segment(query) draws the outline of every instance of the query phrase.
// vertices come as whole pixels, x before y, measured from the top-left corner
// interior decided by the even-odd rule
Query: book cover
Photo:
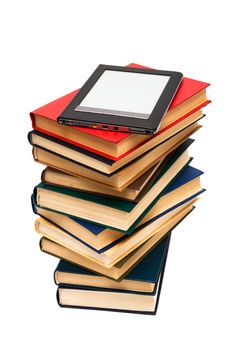
[[[48,254],[71,263],[75,265],[83,266],[88,269],[96,272],[101,275],[105,276],[113,280],[119,281],[123,279],[129,272],[133,270],[136,265],[149,254],[158,243],[158,241],[154,242],[153,237],[148,240],[138,247],[124,258],[113,266],[112,268],[108,268],[101,266],[97,264],[90,263],[90,260],[81,256],[78,254],[73,252],[69,249],[47,238],[42,237],[39,244],[41,251]],[[175,224],[169,225],[169,229],[165,228],[164,232],[161,238],[164,237],[172,231],[178,225],[196,208],[192,206],[191,210],[186,211],[180,219]]]
[[[100,288],[94,288],[82,287],[76,286],[76,290],[85,291],[90,291],[107,293],[111,292],[128,294],[140,296],[144,295],[149,297],[153,297],[154,301],[154,305],[153,309],[149,311],[145,310],[136,311],[136,310],[120,308],[110,308],[82,306],[66,305],[61,303],[60,292],[63,289],[73,289],[75,286],[59,286],[57,290],[57,302],[60,307],[64,307],[80,309],[87,309],[107,311],[121,312],[142,314],[155,315],[157,312],[161,293],[162,287],[168,252],[170,240],[170,233],[143,259],[139,263],[125,278],[130,278],[138,280],[149,280],[154,281],[155,287],[152,293],[147,293],[128,291],[115,290]],[[74,268],[80,268],[77,266],[73,265]]]
[[[176,209],[193,200],[204,192],[206,191],[203,189],[188,197],[174,205],[173,205],[158,215],[155,216],[141,225],[140,225],[131,232],[127,233],[124,232],[124,235],[121,235],[110,243],[106,243],[105,247],[98,249],[89,244],[83,239],[82,239],[65,228],[58,224],[53,220],[52,220],[45,215],[38,213],[37,208],[34,203],[33,205],[34,209],[34,213],[38,215],[46,220],[50,223],[57,227],[70,236],[75,239],[79,241],[91,249],[99,254],[101,254],[105,252],[124,240],[132,234],[155,221],[159,219],[163,216]],[[92,227],[99,228],[99,233],[96,229],[94,236],[98,239],[98,235],[108,229],[107,227],[99,227],[93,224]],[[68,218],[76,222],[82,226],[87,228],[89,223],[84,221],[83,223],[78,223],[74,218],[70,217]],[[32,198],[32,204],[34,201]]]
[[[160,162],[159,162],[144,173],[127,187],[126,190],[130,190],[139,191],[135,198],[125,198],[120,191],[120,194],[116,193],[108,193],[107,189],[105,194],[104,190],[103,192],[99,191],[90,189],[90,187],[84,190],[84,189],[69,185],[70,180],[76,179],[76,177],[69,175],[57,170],[48,167],[42,172],[41,177],[41,181],[48,184],[80,191],[89,193],[96,194],[110,198],[117,198],[124,199],[128,201],[138,203],[142,199],[154,182],[159,175],[165,167],[173,158],[174,154],[176,150],[175,150],[170,153]],[[55,174],[62,175],[64,178],[63,182],[57,183],[51,179],[47,181],[47,173],[51,173],[51,172]],[[179,146],[179,149],[183,147],[184,151],[195,141],[189,137],[184,143]],[[100,186],[99,185],[96,181],[96,185]],[[67,176],[67,181],[65,180]],[[189,159],[192,160],[192,158]]]
[[[121,230],[121,229],[110,226],[103,225],[99,224],[98,225],[106,228],[106,227],[123,233],[127,235],[131,234],[135,230],[137,226],[150,210],[166,191],[167,187],[168,189],[169,183],[164,189],[151,203],[146,209],[138,218],[134,223],[132,226],[131,226],[126,230]],[[194,176],[193,178],[200,176],[203,172],[191,167],[191,169],[190,173]],[[131,204],[132,205],[136,203],[127,202],[120,206],[121,210],[126,211],[130,210],[129,204]],[[86,222],[91,222],[92,224],[96,224],[94,222],[86,219],[81,219]],[[65,214],[61,212],[59,212],[50,208],[46,208],[46,209],[63,214]],[[74,217],[69,215],[69,217],[75,220],[78,219],[80,220],[81,218]],[[173,182],[182,172],[182,171],[171,181]],[[36,187],[34,193],[34,198],[36,198]],[[35,199],[36,206],[40,207],[37,203]],[[185,171],[185,170],[190,167],[186,167],[183,171]],[[116,204],[115,209],[119,208]],[[185,180],[183,184],[187,182]],[[114,206],[114,203],[111,204]]]
[[[34,193],[36,199],[43,197],[41,191],[47,191],[49,196],[53,196],[52,191],[54,194],[65,196],[65,198],[77,198],[77,200],[92,202],[93,204],[108,207],[117,211],[117,212],[121,211],[123,216],[124,212],[128,215],[134,210],[136,206],[140,205],[140,203],[136,204],[137,203],[129,202],[124,200],[116,199],[110,199],[106,197],[91,194],[78,191],[70,190],[63,188],[49,185],[45,184],[40,184],[35,188]],[[137,218],[135,216],[135,224],[141,221],[141,219],[150,209],[160,197],[159,192],[158,192],[154,198],[151,197],[150,202],[146,205],[144,198],[141,200],[144,200],[143,205],[143,211],[139,214]],[[122,228],[117,225],[111,227],[110,221],[108,218],[108,223],[99,221],[100,225],[108,226],[120,232],[127,232],[127,235],[134,228],[134,224],[131,225],[131,227]],[[170,171],[169,169],[174,165],[168,164],[153,185],[149,191],[156,191],[156,183],[160,181],[161,183],[163,177],[165,173]],[[44,203],[37,202],[38,207],[43,208],[47,208],[55,212],[62,212],[62,209],[55,209],[54,207],[45,205]],[[166,184],[164,184],[160,190],[162,196],[163,191],[175,177],[172,178],[170,173],[169,178]],[[189,159],[179,167],[176,172],[176,177],[187,165]],[[86,215],[81,217],[77,214],[70,214],[87,221],[94,222]],[[173,156],[172,162],[176,165],[176,160]],[[178,160],[179,157],[179,152],[175,152]],[[40,194],[41,192],[41,197],[36,193]]]
[[[112,160],[76,146],[70,143],[65,142],[59,139],[43,133],[34,130],[28,133],[28,139],[30,144],[62,158],[73,162],[81,166],[106,176],[111,176],[135,163],[154,150],[159,149],[159,147],[168,142],[196,123],[206,115],[201,114],[183,124],[180,124],[180,128],[178,130],[174,130],[163,139],[159,139],[158,143],[153,144],[149,143],[140,147],[133,152],[132,152],[122,160],[122,159],[115,161]]]
[[[94,248],[83,240],[78,238],[70,232],[62,227],[52,220],[47,218],[48,217],[38,214],[37,211],[36,206],[32,195],[32,204],[34,212],[47,220],[72,237],[80,241],[87,246],[100,254],[111,248],[111,247],[115,245],[126,238],[131,234],[158,219],[163,215],[165,215],[171,211],[188,202],[194,199],[205,191],[205,189],[202,189],[196,193],[173,205],[169,208],[160,214],[147,221],[140,226],[140,222],[137,228],[135,225],[133,230],[129,232],[124,232],[124,236],[121,237],[115,241],[98,250]],[[163,196],[170,192],[175,190],[181,186],[194,179],[202,174],[202,172],[194,168],[189,166],[180,175],[169,187],[165,190]],[[86,229],[90,231],[94,236],[99,237],[97,236],[109,228],[96,224],[92,223],[63,214],[76,223],[82,226]]]
[[[92,193],[84,192],[76,190],[44,183],[41,183],[36,186],[35,191],[39,188],[45,189],[53,192],[57,192],[65,195],[89,201],[116,209],[122,211],[129,213],[136,207],[137,203],[126,201],[128,200],[113,198],[108,198],[108,197]],[[147,192],[157,183],[160,178],[166,174],[166,173],[171,167],[178,159],[191,143],[192,142],[186,141],[174,151],[173,155],[168,163],[167,163],[162,171],[157,177],[151,185]]]
[[[133,178],[134,180],[138,177],[137,174],[143,173],[143,161],[144,159],[147,163],[146,169],[144,165],[144,172],[152,166],[156,164],[156,160],[161,161],[162,157],[167,155],[178,147],[194,133],[202,127],[196,121],[185,127],[184,128],[154,147],[140,155],[135,159],[119,167],[115,170],[111,170],[111,166],[104,164],[106,167],[105,171],[97,169],[90,164],[88,165],[81,163],[78,161],[44,148],[39,145],[34,145],[32,142],[33,148],[33,156],[35,161],[69,174],[76,176],[83,176],[108,185],[117,188],[126,188],[125,184],[130,182],[132,180],[132,176],[127,177],[127,171],[131,165],[130,169],[135,168],[136,174]],[[43,158],[44,157],[43,153],[45,153],[45,157],[49,157],[49,161]],[[124,174],[124,180],[121,180],[121,174]],[[203,115],[199,120],[205,116]],[[162,154],[159,154],[160,150]]]
[[[35,119],[35,115],[39,115],[50,120],[57,122],[57,118],[73,98],[80,89],[74,91],[37,109],[30,113],[33,129],[37,130],[55,137],[62,139],[62,140],[83,148],[95,153],[99,154],[115,161],[123,157],[136,148],[129,151],[118,157],[113,157],[106,153],[101,152],[94,149],[73,141],[58,135],[39,128],[36,126]],[[176,107],[199,92],[207,88],[210,84],[188,78],[183,78],[182,82],[177,93],[174,98],[169,110]],[[128,133],[99,130],[88,128],[82,128],[74,126],[66,126],[69,128],[73,128],[79,130],[79,131],[96,137],[106,141],[111,142],[116,144],[121,141],[127,139],[131,134]],[[189,115],[207,105],[210,101],[207,100],[192,111]],[[129,66],[141,68],[149,68],[134,64],[130,64]]]
[[[145,282],[156,284],[158,282],[163,262],[164,262],[170,239],[170,234],[162,239],[144,259],[127,275],[125,276],[125,280]],[[98,274],[92,271],[88,270],[83,267],[66,262],[67,261],[60,260],[54,272],[54,277],[55,283],[59,286],[74,286],[73,284],[69,284],[62,282],[56,282],[56,273],[59,272],[70,274],[87,275],[91,280],[92,276],[99,276]],[[154,294],[154,289],[152,292],[148,292],[148,294]],[[115,289],[109,288],[113,291]]]

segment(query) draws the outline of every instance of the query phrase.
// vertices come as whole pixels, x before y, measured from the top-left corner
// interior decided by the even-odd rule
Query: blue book
[[[79,219],[42,208],[38,208],[35,204],[32,195],[32,204],[34,212],[61,229],[67,234],[78,240],[100,254],[104,252],[126,238],[128,236],[121,232],[112,230],[108,228]],[[196,184],[187,196],[185,192],[185,187],[192,181],[198,180],[203,173],[203,172],[189,165],[174,181],[166,190],[160,199],[142,221],[132,233],[160,218],[162,216],[184,204],[192,200],[205,191],[205,190],[200,187],[200,183]],[[167,200],[167,205],[163,206],[163,211],[155,210],[157,208],[168,198],[171,193],[175,194],[176,201]],[[157,214],[153,217],[150,216],[154,209]]]
[[[155,314],[157,310],[169,246],[170,238],[170,234],[167,234],[153,249],[129,274],[119,281],[115,281],[95,273],[79,266],[71,264],[62,260],[61,259],[54,273],[55,283],[59,286],[57,292],[57,300],[59,305],[63,307],[69,307],[115,311],[149,314]]]
[[[62,260],[60,260],[54,273],[54,277],[55,283],[59,286],[78,286],[103,288],[121,290],[127,290],[146,293],[153,294],[158,281],[161,268],[169,242],[170,235],[162,239],[148,255],[121,281],[115,281],[79,266]]]

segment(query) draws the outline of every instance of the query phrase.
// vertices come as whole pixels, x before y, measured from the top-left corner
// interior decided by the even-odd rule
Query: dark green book
[[[173,153],[173,157],[163,170],[155,180],[142,199],[138,203],[130,202],[126,200],[105,197],[105,196],[88,193],[43,183],[41,183],[35,188],[34,193],[35,202],[38,207],[44,208],[88,221],[100,224],[123,232],[127,231],[131,232],[137,224],[163,194],[166,189],[187,166],[191,160],[188,154],[187,149],[194,140],[187,140]]]

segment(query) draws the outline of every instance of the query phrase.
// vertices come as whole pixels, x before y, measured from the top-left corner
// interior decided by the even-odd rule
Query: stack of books
[[[58,286],[57,296],[58,302],[61,306],[156,314],[171,232],[193,209],[199,195],[204,191],[200,183],[201,171],[192,167],[188,149],[194,140],[189,137],[200,128],[199,121],[204,116],[201,109],[210,102],[206,96],[206,89],[209,84],[188,78],[184,78],[158,132],[153,135],[132,134],[61,125],[57,123],[57,118],[78,91],[75,91],[40,108],[31,113],[33,129],[29,134],[29,140],[33,148],[33,160],[47,166],[42,172],[41,183],[35,187],[32,197],[33,210],[40,217],[35,220],[35,229],[42,237],[40,241],[41,250],[61,259],[55,271],[55,281]]]

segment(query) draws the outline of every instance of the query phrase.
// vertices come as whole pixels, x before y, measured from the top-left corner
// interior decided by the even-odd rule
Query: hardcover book
[[[80,102],[83,96],[82,91],[76,90],[31,112],[32,128],[28,135],[35,161],[46,166],[41,176],[41,183],[36,186],[31,198],[33,211],[40,217],[35,220],[35,231],[40,234],[40,250],[61,259],[54,273],[54,279],[57,286],[57,300],[59,305],[64,307],[115,311],[154,315],[157,311],[170,241],[171,232],[192,212],[200,194],[206,191],[201,187],[200,178],[203,172],[189,165],[192,160],[188,153],[188,148],[194,141],[188,138],[202,127],[198,123],[204,116],[202,109],[211,102],[205,94],[209,84],[184,77],[170,105],[167,110],[155,134],[137,134],[105,130],[116,122],[105,119],[102,125],[97,117],[95,125],[91,124],[89,128],[59,124],[57,119],[67,107],[75,95]],[[131,63],[129,67],[134,67],[138,77],[137,68],[144,68],[145,74],[150,68]],[[109,108],[104,101],[100,102],[101,107]]]
[[[68,143],[61,140],[37,131],[33,131],[29,133],[29,140],[32,145],[44,149],[64,158],[70,160],[72,160],[84,166],[98,171],[105,174],[110,174],[115,173],[135,160],[139,158],[142,159],[142,155],[157,147],[173,136],[195,123],[203,117],[202,111],[199,111],[186,118],[179,123],[162,134],[155,136],[123,158],[116,161],[113,161],[107,158]]]
[[[47,220],[73,238],[78,240],[90,248],[99,253],[104,252],[126,238],[127,235],[117,231],[78,219],[61,214],[59,214],[49,210],[36,207],[33,202],[33,208],[34,212]],[[181,174],[166,190],[163,195],[142,220],[133,231],[135,232],[142,227],[154,221],[162,215],[169,212],[186,203],[196,198],[205,191],[200,186],[200,181],[199,177],[203,173],[192,167],[187,167]]]
[[[76,90],[60,98],[41,107],[30,113],[32,121],[33,128],[49,135],[54,136],[62,140],[109,158],[113,160],[117,160],[125,156],[144,142],[149,140],[150,136],[108,131],[98,130],[86,128],[65,126],[57,124],[57,118],[73,98],[79,90]],[[206,94],[205,90],[210,84],[188,78],[184,78],[175,96],[167,114],[162,123],[159,133],[163,132],[172,125],[177,118],[191,112],[193,113],[203,107],[210,102],[206,98]],[[131,64],[130,67],[147,68],[136,64]]]
[[[178,133],[169,139],[140,157],[121,169],[113,173],[109,174],[103,173],[98,170],[79,163],[76,161],[65,157],[37,146],[33,146],[33,154],[35,161],[64,172],[76,176],[81,176],[112,187],[117,191],[121,192],[131,183],[141,176],[144,173],[174,150],[202,126],[194,123]]]
[[[153,205],[162,191],[164,191],[169,184],[187,165],[190,160],[186,150],[185,152],[182,146],[174,154],[171,161],[164,168],[142,199],[137,203],[130,202],[125,200],[109,198],[102,196],[69,189],[50,185],[43,183],[40,184],[36,187],[35,192],[36,203],[38,207],[45,208],[76,217],[116,229],[126,231],[138,220],[139,220],[147,208]]]
[[[186,209],[182,211],[178,215],[168,222],[158,231],[156,235],[151,238],[137,248],[116,264],[110,268],[101,265],[93,261],[88,258],[76,253],[69,249],[45,237],[40,240],[40,249],[44,252],[76,265],[82,266],[99,274],[106,276],[115,280],[120,280],[130,272],[157,244],[164,237],[180,223],[195,207],[191,206]]]
[[[162,239],[148,255],[127,275],[120,281],[115,281],[95,273],[82,267],[60,260],[54,273],[54,279],[56,284],[61,287],[83,286],[86,287],[103,288],[113,290],[124,290],[151,294],[155,293],[156,288],[163,263],[165,259],[170,239],[170,235],[168,235]]]
[[[157,310],[161,291],[162,283],[166,262],[169,247],[170,235],[168,235],[150,253],[121,281],[117,282],[96,274],[77,266],[61,261],[55,271],[55,280],[59,285],[57,296],[58,304],[63,307],[90,308],[114,311],[119,311],[155,314]]]
[[[127,186],[126,189],[120,192],[109,186],[81,177],[73,176],[57,170],[52,168],[46,168],[42,173],[41,179],[43,183],[51,184],[57,186],[65,187],[82,191],[87,192],[93,193],[110,197],[114,197],[123,199],[131,201],[138,203],[143,196],[144,196],[155,180],[164,168],[172,159],[175,153],[179,149],[183,148],[185,150],[195,141],[191,139],[188,139],[180,146],[174,151],[169,154],[162,160],[148,170],[132,183]]]
[[[65,235],[64,232],[44,219],[40,218],[36,220],[35,225],[36,232],[45,237],[85,257],[102,266],[109,268],[113,267],[117,263],[132,252],[138,247],[148,240],[153,237],[157,243],[161,238],[160,233],[161,230],[175,220],[187,210],[191,208],[195,202],[195,199],[188,202],[167,213],[164,213],[148,224],[142,227],[134,233],[125,238],[124,240],[118,243],[111,248],[100,254],[91,249],[76,239],[75,239],[69,235]]]

